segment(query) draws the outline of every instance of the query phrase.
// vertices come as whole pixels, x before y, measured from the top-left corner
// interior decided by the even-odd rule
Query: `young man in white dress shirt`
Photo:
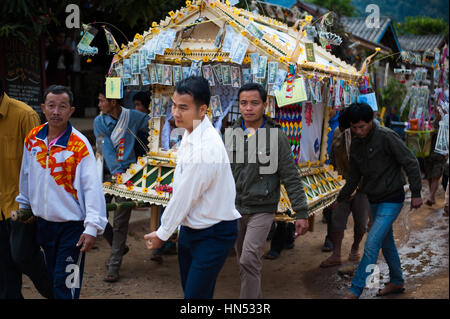
[[[185,299],[212,298],[217,277],[234,245],[237,235],[237,221],[241,216],[235,207],[236,190],[228,156],[221,137],[205,115],[210,101],[210,92],[207,80],[202,77],[196,77],[192,76],[177,83],[172,99],[172,113],[177,127],[186,129],[178,151],[177,164],[174,175],[174,188],[173,195],[162,216],[160,226],[157,231],[145,235],[147,249],[156,249],[162,246],[163,242],[167,241],[177,227],[181,225],[178,243],[178,252],[181,280]]]

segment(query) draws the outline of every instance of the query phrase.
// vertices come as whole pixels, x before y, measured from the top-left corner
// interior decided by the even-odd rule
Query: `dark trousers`
[[[178,255],[181,281],[185,299],[212,299],[217,277],[235,243],[237,236],[238,229],[236,220],[231,221],[222,221],[208,228],[198,230],[183,226],[181,228],[178,243]]]
[[[80,247],[75,246],[84,230],[83,221],[55,222],[50,222],[38,217],[37,221],[38,237],[38,243],[43,247],[45,254],[45,258],[53,289],[54,299],[78,299],[80,294],[84,267],[85,254],[80,252]]]
[[[276,223],[276,227],[273,234],[270,247],[270,251],[280,254],[283,249],[289,247],[295,240],[294,234],[295,232],[295,228],[294,224],[280,221]]]
[[[131,216],[132,208],[130,207],[121,207],[114,212],[113,226],[112,227],[108,221],[104,231],[103,236],[111,246],[111,252],[109,261],[110,269],[118,270],[120,268],[125,250],[128,231],[129,221]],[[115,197],[116,203],[127,201],[127,198]],[[109,215],[107,212],[107,218]]]
[[[332,225],[332,219],[331,217],[332,213],[332,209],[328,207],[323,210],[323,215],[325,220],[327,224],[327,230],[326,239],[331,240],[329,236],[330,236]]]
[[[11,219],[3,220],[3,213],[0,219],[0,299],[24,299],[21,293],[22,281],[22,274],[26,274],[31,280],[38,291],[44,298],[52,298],[52,292],[51,285],[44,258],[36,239],[36,223],[28,224],[12,221]]]

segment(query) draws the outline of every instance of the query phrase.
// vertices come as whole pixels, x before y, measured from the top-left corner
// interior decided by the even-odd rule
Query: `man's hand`
[[[309,228],[309,226],[308,219],[297,219],[295,223],[295,230],[296,228],[295,234],[295,238],[297,238],[299,236],[306,234]]]
[[[77,247],[81,245],[82,245],[81,252],[89,252],[94,245],[96,241],[96,237],[83,233],[80,237],[80,238],[77,244]]]
[[[151,250],[161,248],[164,242],[157,236],[155,230],[154,232],[144,235],[144,239],[146,240],[146,246],[148,250]]]
[[[414,197],[416,198],[411,198],[411,209],[419,208],[423,203],[422,198],[420,197]]]

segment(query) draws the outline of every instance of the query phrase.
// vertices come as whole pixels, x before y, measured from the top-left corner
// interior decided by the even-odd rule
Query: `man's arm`
[[[22,158],[22,162],[20,171],[19,184],[19,194],[16,198],[16,202],[18,202],[20,209],[24,208],[25,209],[31,209],[29,198],[29,191],[28,193],[29,187],[28,181],[29,169],[29,158],[30,154],[25,146],[24,147]]]
[[[31,208],[29,200],[28,188],[29,155],[30,156],[27,149],[24,144],[25,139],[28,134],[34,127],[39,126],[40,122],[39,117],[35,111],[32,111],[22,118],[20,122],[21,128],[21,139],[23,150],[20,174],[19,179],[19,194],[16,198],[16,200],[19,204],[19,208],[24,208],[29,209]]]
[[[352,151],[350,151],[351,155],[350,156],[349,170],[348,175],[349,175],[344,186],[341,190],[336,200],[337,202],[341,202],[349,198],[353,193],[356,189],[360,181],[362,176],[357,164],[352,155]]]
[[[183,164],[183,173],[179,181],[177,181],[176,189],[171,198],[161,218],[161,224],[156,233],[157,237],[166,242],[176,229],[191,210],[194,205],[203,195],[215,178],[215,172],[219,169],[218,165],[227,165],[229,164],[203,163],[194,163],[190,164]]]
[[[140,112],[141,117],[138,128],[138,132],[141,132],[145,134],[148,134],[149,130],[149,124],[150,116],[149,118],[148,114],[144,114]]]
[[[85,229],[84,233],[95,237],[99,234],[102,234],[107,223],[106,214],[106,205],[102,185],[99,176],[95,173],[96,167],[95,157],[92,149],[90,145],[86,145],[89,154],[83,158],[76,168],[74,184],[74,188],[77,190],[77,194],[80,205],[85,212],[86,216],[84,222]]]
[[[278,129],[278,140],[279,144],[278,153],[278,171],[281,181],[285,187],[292,205],[292,209],[296,212],[295,233],[295,237],[301,236],[306,234],[309,228],[308,217],[308,209],[306,196],[304,192],[304,187],[298,171],[296,167],[295,162],[292,156],[291,147],[287,137]]]
[[[308,218],[308,209],[306,196],[304,192],[304,186],[292,156],[291,147],[287,138],[280,129],[278,131],[279,138],[278,139],[279,143],[278,152],[278,171],[281,182],[285,186],[290,202],[291,200],[292,208],[296,213],[296,219],[304,219]]]
[[[385,137],[385,143],[387,143],[387,146],[396,159],[401,165],[405,171],[410,185],[411,195],[412,198],[420,198],[422,185],[420,171],[420,167],[417,159],[398,135],[394,133],[395,134],[390,134]]]
[[[97,138],[101,133],[104,140],[102,150],[102,154],[106,164],[109,170],[113,175],[117,173],[119,168],[120,168],[116,159],[116,151],[110,138],[105,129],[101,123],[98,116],[94,121],[94,134]]]

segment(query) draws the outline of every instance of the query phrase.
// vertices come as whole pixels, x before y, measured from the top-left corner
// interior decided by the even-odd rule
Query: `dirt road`
[[[444,195],[440,186],[437,196],[437,203],[431,208],[425,205],[419,209],[409,213],[409,192],[403,210],[394,225],[394,233],[399,251],[406,281],[404,294],[383,298],[428,298],[449,299],[449,236],[449,217],[443,217]],[[346,293],[351,281],[351,275],[340,275],[338,269],[353,268],[357,266],[346,261],[350,248],[353,235],[353,222],[350,218],[343,244],[342,252],[345,262],[343,266],[324,269],[319,268],[319,263],[331,253],[320,252],[326,232],[326,225],[321,222],[322,217],[320,213],[315,219],[314,231],[296,240],[295,247],[290,250],[285,250],[277,260],[264,260],[262,282],[264,298],[282,298],[307,299],[340,298]],[[106,271],[104,264],[109,255],[109,247],[105,240],[101,239],[97,242],[97,247],[87,255],[81,298],[87,299],[104,298],[183,298],[179,277],[177,255],[164,256],[164,262],[160,265],[150,260],[151,253],[146,250],[143,238],[148,229],[148,221],[130,224],[128,243],[131,251],[125,256],[121,270],[121,280],[113,284],[102,281]],[[240,284],[238,267],[235,255],[231,254],[218,278],[214,298],[238,298]],[[24,275],[23,294],[25,298],[40,298],[30,280]],[[387,269],[381,253],[379,258],[380,276],[382,284],[388,280]],[[374,298],[377,289],[365,289],[362,298]],[[427,186],[424,182],[424,196],[427,192]]]

